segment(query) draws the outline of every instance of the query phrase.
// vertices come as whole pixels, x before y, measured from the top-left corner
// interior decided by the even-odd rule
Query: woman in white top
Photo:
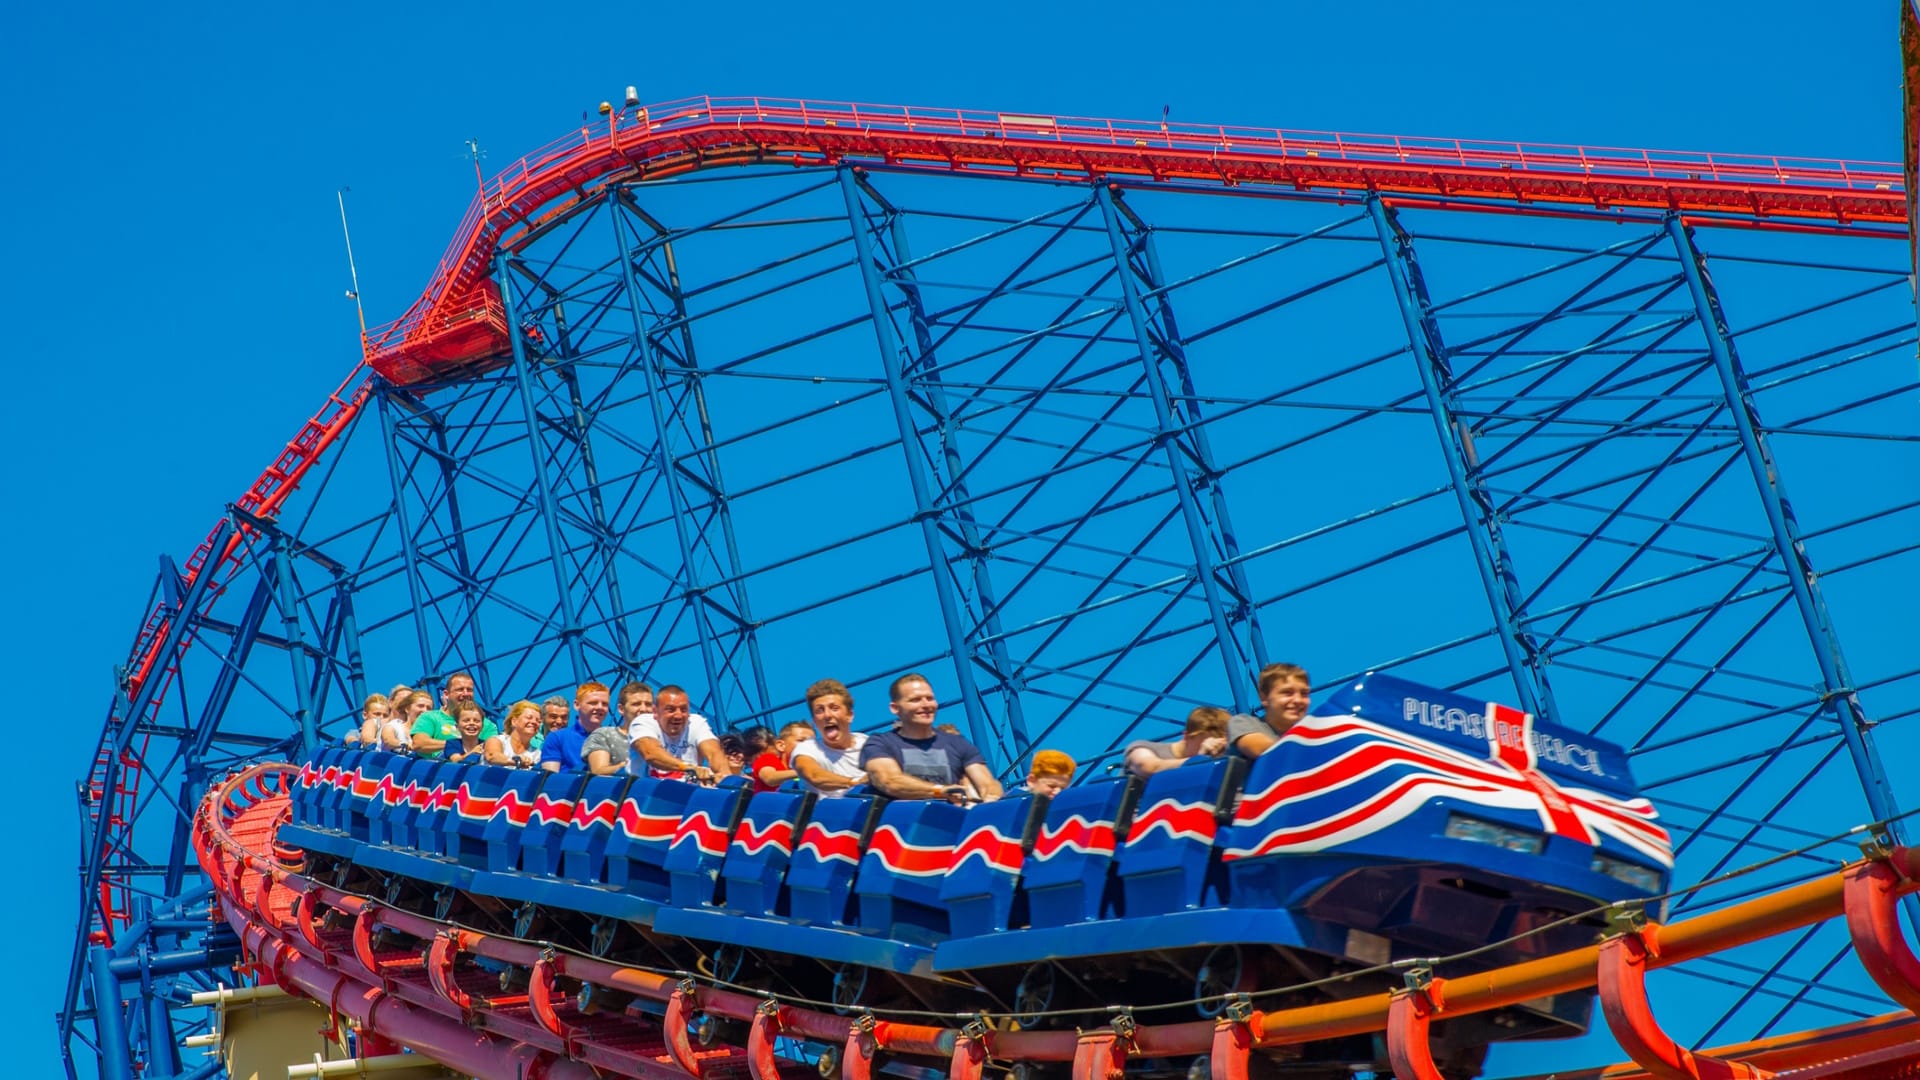
[[[391,700],[388,718],[380,725],[378,738],[380,747],[393,752],[411,753],[410,729],[414,721],[423,713],[431,709],[432,703],[430,696],[424,692],[416,690],[396,694]]]
[[[486,740],[484,751],[485,760],[488,764],[521,767],[533,767],[539,764],[540,751],[533,746],[533,741],[542,726],[541,706],[529,700],[521,700],[513,704],[508,710],[504,732]]]

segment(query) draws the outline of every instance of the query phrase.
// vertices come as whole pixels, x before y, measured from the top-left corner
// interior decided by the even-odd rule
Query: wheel
[[[836,1080],[840,1072],[840,1048],[832,1046],[826,1046],[821,1050],[816,1066],[819,1076],[824,1080]]]
[[[1052,1008],[1056,995],[1056,978],[1054,966],[1048,961],[1029,966],[1015,989],[1011,1011],[1014,1020],[1022,1029],[1038,1026]]]
[[[599,919],[594,922],[591,937],[591,950],[594,955],[604,957],[611,949],[618,925],[613,919]]]
[[[732,944],[721,944],[712,953],[709,962],[710,971],[715,979],[722,983],[739,984],[747,964],[747,954],[745,950]]]
[[[1200,1002],[1194,1008],[1203,1019],[1216,1019],[1225,1012],[1230,1002],[1230,996],[1247,990],[1248,967],[1240,948],[1234,944],[1213,948],[1204,959],[1194,978],[1192,997]]]
[[[539,914],[538,909],[535,905],[529,902],[521,905],[514,911],[513,933],[515,937],[525,939],[530,937],[535,921]]]
[[[865,1001],[869,982],[869,970],[862,965],[845,964],[836,968],[833,978],[831,999],[836,1013],[847,1016]]]

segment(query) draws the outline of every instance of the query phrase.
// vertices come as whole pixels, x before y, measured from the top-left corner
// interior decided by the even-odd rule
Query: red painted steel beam
[[[595,1071],[585,1064],[559,1058],[549,1052],[473,1030],[457,1021],[409,1004],[381,990],[353,982],[348,975],[294,949],[272,936],[266,928],[236,920],[248,952],[285,987],[316,1001],[327,1002],[341,1014],[354,1020],[365,1030],[407,1046],[460,1073],[485,1080],[598,1080]]]
[[[1892,865],[1869,861],[1849,868],[1845,873],[1844,902],[1847,925],[1859,961],[1883,992],[1912,1012],[1920,1015],[1920,962],[1906,943],[1900,928],[1897,899],[1905,882]]]
[[[1440,206],[1520,213],[1578,208],[1673,212],[1765,228],[1778,226],[1905,236],[1906,204],[1900,168],[1890,164],[1430,139],[1023,115],[751,98],[719,99],[702,97],[609,117],[520,160],[482,187],[424,293],[399,320],[369,332],[365,351],[374,369],[404,386],[490,366],[508,351],[504,311],[487,269],[496,250],[562,212],[607,179],[655,179],[718,165],[851,163],[975,176],[1188,184],[1227,190],[1247,186],[1290,192],[1357,196],[1377,193]]]
[[[1429,1036],[1432,1019],[1443,1003],[1445,980],[1436,978],[1423,987],[1412,988],[1392,994],[1388,1011],[1386,1036],[1389,1059],[1396,1080],[1445,1080],[1431,1057]]]
[[[1744,1062],[1727,1060],[1684,1048],[1663,1031],[1653,1015],[1645,986],[1645,972],[1652,954],[1648,938],[1656,936],[1652,927],[1645,931],[1633,931],[1610,938],[1600,948],[1599,982],[1601,1005],[1609,1028],[1626,1054],[1657,1080],[1766,1080],[1775,1074]]]

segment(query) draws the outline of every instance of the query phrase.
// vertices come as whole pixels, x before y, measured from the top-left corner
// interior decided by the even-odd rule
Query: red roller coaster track
[[[615,177],[658,178],[714,165],[856,163],[968,175],[1183,184],[1220,189],[1253,186],[1335,195],[1376,193],[1431,205],[1525,214],[1562,213],[1571,208],[1680,213],[1699,223],[1905,239],[1906,189],[1900,165],[1833,160],[1404,137],[774,99],[702,96],[610,115],[520,159],[482,186],[424,292],[398,320],[367,333],[366,362],[392,383],[407,385],[488,367],[508,350],[503,310],[487,275],[495,250],[586,196],[592,185]],[[356,415],[368,389],[358,367],[235,505],[269,518]],[[108,855],[125,850],[143,777],[141,745],[120,746],[103,739],[89,779],[91,843]],[[160,597],[135,640],[125,691],[131,701],[155,678],[148,709],[157,708],[175,670],[161,655],[179,608]],[[207,573],[215,596],[244,536],[214,531],[182,567],[181,596]],[[99,936],[107,940],[128,919],[123,880],[108,857],[98,888]]]
[[[1900,934],[1895,901],[1920,887],[1920,851],[1893,848],[1828,875],[1681,922],[1624,926],[1600,944],[1459,978],[1410,978],[1408,989],[1268,1012],[1234,1009],[1218,1020],[1136,1025],[1125,1015],[1098,1029],[1013,1031],[983,1026],[937,1027],[842,1015],[559,949],[549,944],[484,934],[348,894],[302,876],[298,852],[274,846],[274,832],[287,815],[292,766],[269,763],[237,775],[207,794],[196,815],[195,850],[258,978],[324,1003],[371,1035],[409,1046],[475,1077],[711,1077],[743,1067],[756,1080],[798,1076],[799,1063],[775,1055],[776,1036],[800,1037],[835,1048],[845,1080],[867,1080],[879,1050],[944,1065],[955,1080],[979,1080],[988,1061],[1072,1063],[1074,1080],[1113,1080],[1131,1058],[1208,1057],[1214,1078],[1246,1080],[1252,1050],[1383,1031],[1398,1080],[1440,1080],[1427,1049],[1428,1026],[1448,1018],[1597,986],[1608,1026],[1646,1076],[1685,1077],[1890,1077],[1920,1063],[1920,965]],[[1681,1048],[1658,1027],[1646,995],[1644,973],[1835,917],[1844,917],[1859,961],[1888,995],[1909,1011],[1843,1027],[1698,1053]],[[750,1023],[744,1044],[698,1051],[689,1043],[687,1021],[698,1013]],[[587,1014],[566,990],[569,985],[595,988],[656,1006]],[[526,970],[526,992],[504,991],[498,974],[472,963],[477,958]]]
[[[376,371],[402,385],[459,372],[507,351],[503,312],[487,276],[494,251],[520,229],[584,196],[590,185],[616,174],[646,180],[722,163],[813,164],[851,162],[975,175],[1190,183],[1225,188],[1247,185],[1336,193],[1383,193],[1408,199],[1520,212],[1576,207],[1668,211],[1765,228],[1845,230],[1907,223],[1901,168],[1895,164],[1313,132],[755,98],[698,97],[608,117],[521,159],[481,188],[425,292],[399,320],[369,332],[368,356]]]

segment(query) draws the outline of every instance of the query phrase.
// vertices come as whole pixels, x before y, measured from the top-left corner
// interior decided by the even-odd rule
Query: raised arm
[[[518,762],[513,758],[509,747],[502,745],[507,741],[505,736],[496,735],[487,739],[483,742],[483,757],[486,764],[493,765],[514,765]]]
[[[791,761],[793,768],[804,781],[819,791],[842,791],[862,783],[861,779],[847,777],[834,772],[813,758],[796,754]]]
[[[1001,784],[986,765],[982,762],[973,762],[966,766],[964,773],[973,786],[981,802],[996,801],[1003,796],[1004,790]]]
[[[1145,746],[1137,746],[1128,752],[1125,758],[1125,764],[1128,770],[1136,776],[1149,777],[1165,770],[1178,767],[1184,763],[1184,759],[1171,759],[1161,757]]]
[[[709,766],[681,760],[670,753],[658,739],[644,734],[632,744],[634,754],[640,757],[650,766],[661,771],[691,773],[696,780],[704,783],[712,780],[715,774]]]
[[[697,743],[697,750],[704,758],[713,778],[722,778],[733,774],[731,764],[717,738],[707,738]]]
[[[764,766],[753,771],[751,778],[757,783],[770,788],[776,788],[782,784],[798,777],[799,773],[797,768],[780,769],[769,766]]]

